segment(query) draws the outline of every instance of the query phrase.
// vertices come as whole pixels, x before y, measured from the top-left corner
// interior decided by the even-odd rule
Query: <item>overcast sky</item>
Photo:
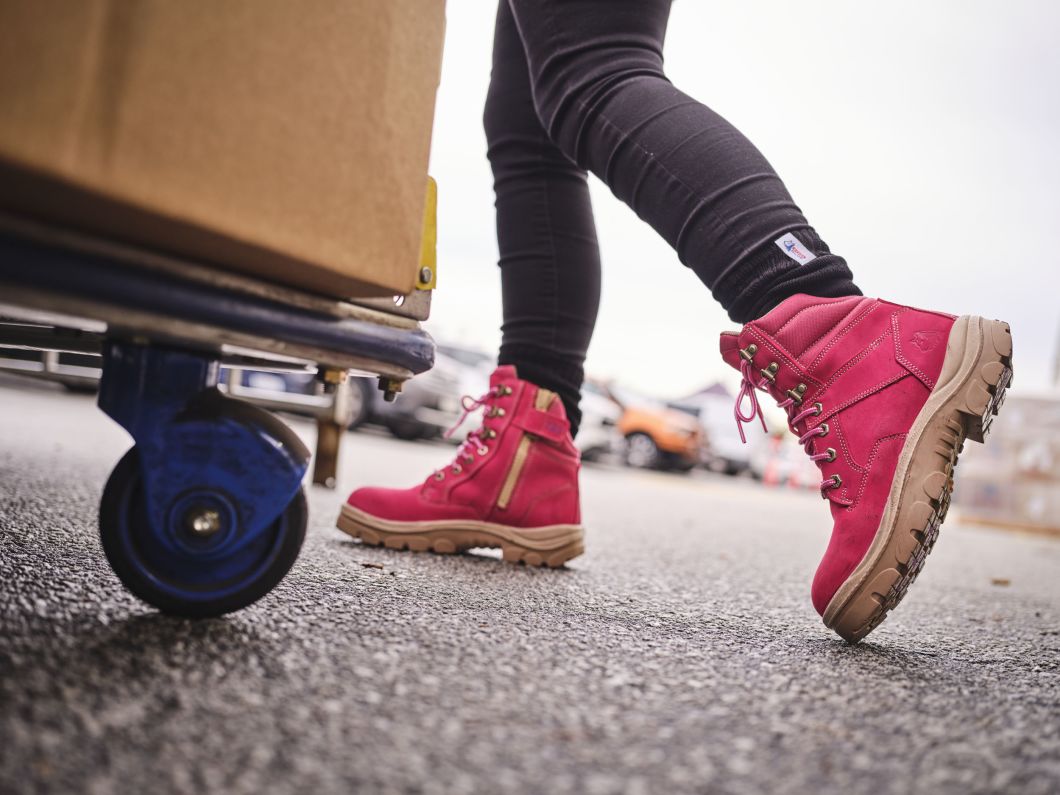
[[[1016,343],[1016,388],[1040,390],[1050,383],[1060,326],[1060,154],[1060,5],[1044,0],[946,0],[874,2],[747,0],[735,3],[677,0],[665,52],[668,75],[676,85],[730,119],[767,155],[807,216],[834,251],[846,257],[864,293],[931,309],[996,316],[1011,322]],[[491,178],[480,117],[488,82],[495,4],[486,0],[449,0],[447,36],[430,171],[439,181],[439,286],[429,327],[436,336],[495,351],[501,317]],[[663,397],[681,395],[714,379],[736,380],[717,355],[718,332],[735,327],[694,275],[680,264],[672,250],[596,179],[591,179],[604,271],[603,304],[586,369]]]

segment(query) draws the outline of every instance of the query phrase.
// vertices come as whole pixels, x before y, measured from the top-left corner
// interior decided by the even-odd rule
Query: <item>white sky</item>
[[[957,314],[982,314],[1009,320],[1016,340],[1016,388],[1043,388],[1050,382],[1060,326],[1060,187],[1060,6],[1047,0],[947,0],[856,3],[834,1],[746,0],[736,3],[679,0],[674,4],[666,50],[667,74],[678,87],[725,115],[767,155],[810,220],[834,251],[846,257],[866,294]],[[484,0],[449,0],[446,48],[430,168],[439,183],[439,285],[428,327],[437,337],[495,351],[502,316],[490,176],[480,118],[489,76],[495,4]],[[717,354],[718,332],[736,327],[660,237],[591,177],[604,272],[603,304],[586,369],[662,397],[678,396],[715,379],[736,380]]]

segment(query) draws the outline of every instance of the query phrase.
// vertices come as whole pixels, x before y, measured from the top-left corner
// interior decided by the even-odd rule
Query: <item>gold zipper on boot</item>
[[[506,509],[510,501],[513,492],[526,461],[533,438],[530,434],[524,433],[519,443],[510,468],[496,502],[498,509]],[[543,411],[547,410],[557,395],[549,390],[539,388],[535,396],[535,409]]]
[[[526,461],[532,440],[529,434],[524,434],[520,440],[511,465],[497,500],[497,508],[506,509],[510,501],[513,492]]]

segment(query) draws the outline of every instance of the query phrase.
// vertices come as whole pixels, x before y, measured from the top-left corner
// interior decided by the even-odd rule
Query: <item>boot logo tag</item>
[[[933,330],[927,331],[918,331],[913,334],[910,340],[911,344],[921,351],[926,353],[938,346],[942,336],[941,332]]]

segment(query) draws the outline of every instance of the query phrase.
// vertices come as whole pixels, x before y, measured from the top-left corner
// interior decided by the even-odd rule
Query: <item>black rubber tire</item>
[[[276,521],[286,525],[282,530],[281,543],[268,567],[262,574],[233,593],[222,598],[195,600],[180,599],[158,588],[126,555],[119,536],[121,516],[145,528],[147,522],[143,500],[140,464],[137,447],[132,447],[113,469],[104,490],[100,505],[99,523],[102,545],[109,563],[125,587],[136,597],[167,614],[189,618],[215,617],[244,608],[270,592],[285,576],[297,558],[305,537],[308,515],[305,493],[301,487]]]
[[[426,437],[427,433],[423,426],[412,420],[391,420],[386,423],[387,429],[395,438],[406,441],[417,441]]]
[[[635,468],[648,469],[657,469],[662,466],[663,458],[660,450],[652,437],[647,434],[639,432],[635,432],[628,435],[625,441],[626,445],[623,458],[627,465]],[[631,450],[634,445],[639,445],[641,449],[631,457]],[[644,454],[642,459],[640,453]]]
[[[687,474],[693,471],[696,466],[696,462],[678,457],[673,457],[667,464],[666,468],[671,471],[682,474]]]
[[[351,378],[349,387],[351,391],[353,400],[353,410],[351,420],[348,428],[353,431],[365,424],[370,418],[372,414],[372,401],[377,390],[372,381],[364,378]]]

